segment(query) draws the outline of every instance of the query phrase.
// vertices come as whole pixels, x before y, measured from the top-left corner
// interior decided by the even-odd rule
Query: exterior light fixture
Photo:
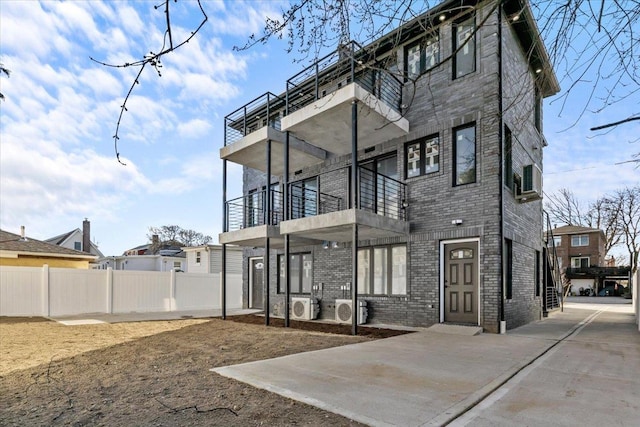
[[[323,241],[322,247],[324,248],[322,249],[328,249],[329,247],[329,242],[327,241]]]
[[[512,20],[514,22],[518,21],[520,17],[519,14],[515,14],[517,15],[513,15]]]
[[[441,14],[439,17],[439,19],[442,23],[446,18],[446,15],[445,14]]]
[[[340,246],[339,245],[337,241],[332,242],[332,246],[331,244],[332,249],[336,249]]]
[[[537,68],[535,71],[537,75],[538,74],[542,72],[542,69],[541,68]]]

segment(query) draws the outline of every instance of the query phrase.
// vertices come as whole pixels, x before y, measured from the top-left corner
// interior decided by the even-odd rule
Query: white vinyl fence
[[[18,267],[0,266],[0,316],[57,316],[100,313],[159,312],[193,310],[221,309],[221,281],[220,274],[189,273],[111,270],[88,270],[41,267]],[[234,309],[242,308],[242,274],[227,274],[227,285],[226,294],[227,308]]]

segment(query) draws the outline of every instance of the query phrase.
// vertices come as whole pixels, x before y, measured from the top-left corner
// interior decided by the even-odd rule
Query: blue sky
[[[90,56],[113,64],[131,61],[161,46],[164,21],[163,11],[153,9],[154,2],[123,2],[78,1],[66,3],[3,0],[0,6],[0,62],[12,71],[11,78],[0,78],[1,92],[7,97],[0,105],[0,228],[18,233],[22,224],[30,237],[44,239],[80,227],[85,216],[91,220],[92,238],[106,255],[115,255],[147,241],[148,227],[175,224],[213,236],[215,242],[221,227],[221,166],[218,153],[223,141],[223,117],[265,91],[283,92],[286,79],[301,69],[285,51],[285,44],[275,40],[242,53],[233,51],[233,45],[243,44],[249,34],[260,30],[265,16],[277,16],[279,2],[204,1],[203,5],[210,19],[195,39],[163,60],[162,78],[152,69],[146,69],[135,89],[120,129],[119,151],[127,167],[117,163],[112,140],[120,107],[137,70],[107,68],[91,61]],[[640,171],[631,164],[614,165],[632,158],[632,154],[640,151],[638,125],[632,123],[599,135],[588,128],[639,113],[637,96],[598,114],[586,113],[573,128],[584,101],[580,92],[571,95],[560,118],[560,101],[546,100],[544,113],[545,134],[549,144],[544,153],[544,184],[546,194],[568,187],[585,203],[612,190],[640,182]],[[173,38],[178,40],[198,25],[199,16],[196,1],[172,3]],[[240,167],[230,165],[229,199],[241,195]]]

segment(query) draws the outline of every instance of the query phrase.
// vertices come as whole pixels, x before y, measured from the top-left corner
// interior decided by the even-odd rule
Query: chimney
[[[26,241],[27,239],[26,240],[25,230],[25,226],[21,226],[20,229],[21,227],[21,239],[19,240],[23,241]]]
[[[154,234],[153,236],[152,234],[152,244],[150,248],[150,252],[153,254],[159,253],[158,252],[160,247],[159,235],[158,234]]]
[[[83,222],[83,232],[82,247],[84,252],[89,253],[91,252],[90,237],[90,222],[86,217]]]

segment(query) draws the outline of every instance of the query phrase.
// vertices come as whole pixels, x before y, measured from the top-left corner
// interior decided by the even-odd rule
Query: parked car
[[[622,286],[614,285],[607,285],[602,289],[598,292],[598,296],[620,296],[622,292],[623,287]]]

